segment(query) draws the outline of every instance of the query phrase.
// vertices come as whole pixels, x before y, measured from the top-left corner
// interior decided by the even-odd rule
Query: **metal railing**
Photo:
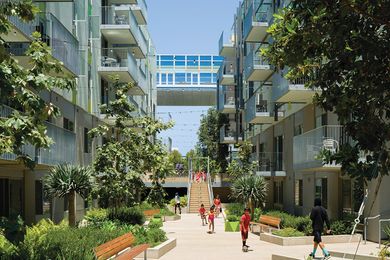
[[[75,154],[76,156],[76,135],[72,132],[47,122],[46,121],[47,132],[47,136],[53,139],[53,144],[49,148],[45,149],[36,149],[34,145],[28,144],[23,145],[21,151],[24,154],[35,160],[39,164],[50,165],[54,165],[64,163],[69,163],[74,164],[76,161]],[[9,117],[16,109],[3,105],[0,108],[0,117],[5,118]],[[0,154],[0,158],[7,160],[16,160],[18,156],[12,153],[6,153],[1,155]]]
[[[348,141],[344,128],[344,126],[338,125],[325,125],[327,126],[322,126],[307,132],[301,135],[294,137],[293,142],[293,165],[295,169],[299,169],[319,167],[323,166],[322,160],[316,159],[317,156],[327,143],[323,143],[329,140],[333,140],[338,142],[338,144],[344,143]],[[335,153],[338,149],[334,143],[334,151]],[[332,167],[337,165],[333,164]]]
[[[259,113],[268,113],[267,116],[270,116],[268,108],[268,100],[260,99],[260,95],[256,93],[251,96],[246,103],[245,113],[246,121],[249,122],[256,118],[258,112]]]
[[[268,66],[270,65],[268,61],[261,55],[261,53],[260,49],[252,49],[245,58],[244,65],[244,73],[247,79],[251,73],[252,73],[255,68],[256,70],[256,66]]]
[[[283,160],[284,156],[282,152],[260,152],[259,155],[258,161],[258,165],[256,169],[258,171],[284,171],[284,165]]]
[[[20,19],[19,17],[15,16],[9,16],[8,18],[9,22],[15,26],[17,28],[24,34],[29,37],[31,37],[32,33],[37,30],[36,29],[33,25],[32,27],[32,23],[27,23]]]

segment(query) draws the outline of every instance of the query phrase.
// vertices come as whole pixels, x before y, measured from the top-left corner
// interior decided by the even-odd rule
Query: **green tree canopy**
[[[11,25],[8,19],[9,16],[15,16],[26,22],[33,20],[37,9],[30,1],[25,0],[21,1],[6,1],[1,3],[0,10],[0,105],[7,105],[15,109],[9,114],[3,115],[0,119],[0,154],[9,153],[14,153],[27,166],[31,168],[35,166],[34,158],[30,158],[28,154],[23,153],[22,146],[29,143],[37,148],[48,148],[52,141],[46,134],[46,130],[45,121],[55,117],[59,115],[59,109],[51,103],[46,102],[40,97],[40,93],[49,92],[55,89],[64,89],[71,90],[74,84],[74,80],[62,75],[62,68],[60,63],[52,58],[51,53],[51,49],[45,43],[41,41],[41,35],[36,32],[31,36],[34,38],[25,54],[30,60],[31,69],[24,68],[16,62],[7,49],[7,45],[3,36],[11,32]]]

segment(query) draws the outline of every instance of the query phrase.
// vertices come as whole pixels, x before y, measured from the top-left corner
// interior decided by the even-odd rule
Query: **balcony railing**
[[[260,152],[259,154],[257,171],[284,171],[283,154],[284,153],[278,152]]]
[[[264,44],[259,48],[255,48],[251,50],[245,58],[244,71],[245,77],[248,78],[252,75],[253,71],[257,69],[270,70],[271,70],[269,63],[261,54],[261,49],[266,47],[268,45]],[[266,80],[264,79],[260,79],[260,78],[256,80]]]
[[[219,97],[219,103],[218,101],[219,109],[220,111],[225,109],[226,108],[230,108],[235,109],[235,88],[232,86],[220,86]]]
[[[223,31],[219,39],[219,54],[223,56],[230,54],[234,51],[235,40],[234,37],[234,31],[232,30],[233,31],[229,34],[225,34]],[[231,49],[230,53],[229,51],[225,52],[225,48],[227,48]]]
[[[244,19],[244,23],[243,34],[245,39],[247,38],[254,26],[253,22],[254,23],[270,23],[273,17],[272,8],[272,0],[255,0],[250,6],[246,14]]]
[[[129,74],[130,74],[134,81],[138,81],[138,67],[137,63],[135,59],[131,53],[129,48],[103,48],[101,51],[101,61],[100,63],[102,67],[108,68],[112,68],[113,72],[114,72],[119,68],[126,68]]]
[[[235,141],[237,136],[237,132],[229,125],[225,125],[221,127],[220,131],[220,135],[221,141],[229,141],[233,142]]]
[[[29,144],[23,145],[22,149],[22,153],[27,155],[31,158],[35,160],[37,164],[52,165],[67,163],[74,164],[76,161],[76,135],[72,132],[52,124],[46,122],[47,131],[47,135],[52,139],[54,143],[47,149],[36,149],[33,145]],[[10,116],[14,110],[14,109],[4,105],[0,107],[0,117],[6,118]],[[1,155],[0,154],[0,158],[6,160],[17,160],[17,155],[10,153],[6,153]]]
[[[325,125],[327,126],[322,126],[307,132],[301,135],[294,137],[293,142],[293,161],[294,169],[303,169],[323,167],[324,165],[322,160],[316,158],[319,153],[324,149],[330,150],[331,152],[335,152],[339,149],[339,145],[340,145],[349,141],[349,139],[346,134],[343,126],[339,125]],[[334,164],[332,164],[327,166],[338,166]]]
[[[302,77],[297,79],[291,80],[286,79],[282,74],[278,73],[278,74],[273,75],[272,79],[273,83],[273,87],[272,96],[273,100],[277,101],[287,95],[288,96],[289,91],[305,91],[305,89],[308,93],[313,91],[313,90],[305,88],[305,84],[310,81],[310,77]],[[300,93],[304,94],[303,92]]]
[[[19,29],[23,28],[30,36],[32,32],[37,31],[41,33],[42,40],[51,48],[51,53],[54,58],[63,63],[66,68],[76,75],[79,75],[80,71],[79,52],[79,43],[75,36],[51,13],[38,13],[36,17],[32,22],[23,24],[24,25],[19,24],[17,25]],[[11,53],[17,56],[24,56],[29,44],[27,43],[11,43],[9,49]],[[9,18],[17,21],[14,18]]]
[[[260,99],[261,97],[262,96],[257,93],[256,93],[247,101],[245,111],[246,121],[248,122],[252,122],[259,114],[260,113],[267,113],[261,115],[265,117],[270,117],[270,114],[268,108],[268,101],[266,100]]]
[[[11,24],[12,24],[26,36],[31,37],[32,33],[37,30],[36,29],[31,23],[27,23],[22,20],[19,17],[15,16],[9,16],[8,19]],[[37,19],[36,17],[35,20]]]
[[[102,25],[119,25],[117,26],[125,25],[129,25],[130,30],[137,44],[143,53],[146,54],[147,52],[147,43],[140,28],[134,15],[131,11],[131,5],[122,5],[120,6],[102,6]]]

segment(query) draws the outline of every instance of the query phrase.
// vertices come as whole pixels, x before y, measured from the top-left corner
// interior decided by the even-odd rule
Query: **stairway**
[[[199,211],[200,205],[203,203],[206,210],[207,212],[211,207],[210,203],[210,199],[208,187],[208,183],[207,182],[197,183],[193,182],[191,186],[190,192],[189,213],[198,213]]]

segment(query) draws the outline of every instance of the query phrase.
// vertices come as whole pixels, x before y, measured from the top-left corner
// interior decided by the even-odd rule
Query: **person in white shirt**
[[[180,198],[179,194],[176,192],[175,197],[175,215],[177,211],[177,207],[179,210],[179,214],[181,214]]]

